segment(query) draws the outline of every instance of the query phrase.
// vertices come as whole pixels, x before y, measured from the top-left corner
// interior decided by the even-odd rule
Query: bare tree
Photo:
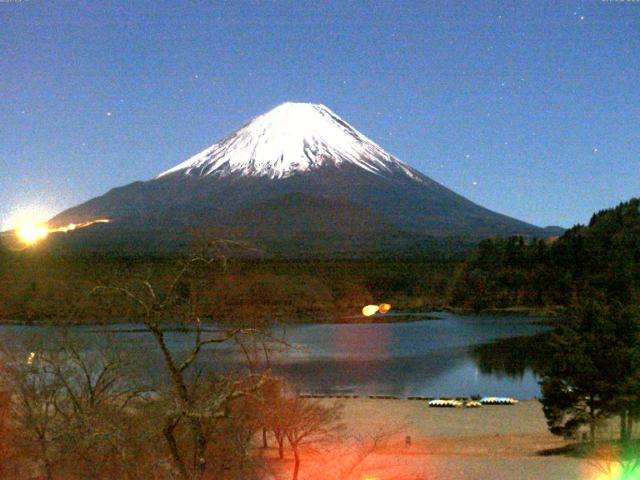
[[[255,410],[267,425],[278,445],[279,458],[284,458],[285,439],[290,444],[294,459],[292,478],[297,480],[303,455],[306,451],[315,453],[315,467],[321,470],[318,478],[325,480],[346,480],[354,477],[361,465],[373,454],[388,445],[391,440],[408,428],[408,421],[388,424],[364,432],[348,433],[341,422],[342,412],[342,403],[329,403],[325,400],[313,399],[299,396],[283,379],[272,377],[264,390]]]
[[[289,420],[285,433],[294,455],[294,461],[293,480],[297,480],[300,467],[302,450],[305,447],[317,446],[337,439],[337,434],[342,428],[341,420],[342,405],[338,403],[327,405],[318,400],[301,397],[297,395],[285,401],[287,415]]]
[[[269,371],[262,375],[262,382],[261,386],[245,398],[245,409],[249,414],[254,426],[255,430],[260,432],[262,437],[262,449],[268,448],[268,433],[272,433],[279,447],[278,449],[280,458],[284,458],[284,446],[285,436],[277,415],[282,411],[281,405],[282,393],[285,386],[283,379],[272,375]]]
[[[15,435],[10,421],[11,413],[11,392],[1,386],[0,389],[0,478],[8,476],[7,471],[10,467],[10,465],[14,453],[13,440]]]
[[[131,415],[129,407],[134,400],[140,400],[144,389],[137,386],[130,376],[131,360],[125,352],[110,348],[87,348],[79,338],[65,335],[40,344],[28,357],[22,349],[4,354],[7,365],[4,371],[3,382],[13,393],[13,412],[21,434],[18,443],[24,454],[23,458],[36,458],[47,480],[54,478],[56,470],[64,471],[65,478],[88,477],[99,478],[110,472],[126,478],[137,478],[133,474],[135,462],[125,463],[139,452],[141,443],[134,441],[129,435]],[[139,448],[131,449],[136,442]]]
[[[169,374],[172,387],[166,400],[166,414],[163,422],[163,435],[180,478],[202,478],[207,470],[207,449],[216,438],[211,432],[211,423],[227,417],[233,401],[247,393],[247,388],[254,389],[259,386],[259,381],[246,382],[225,378],[207,385],[214,388],[204,388],[199,374],[194,367],[199,356],[207,346],[224,344],[240,335],[250,335],[258,332],[256,328],[241,326],[221,326],[205,329],[197,298],[193,298],[193,292],[197,292],[196,288],[184,288],[191,282],[196,282],[199,276],[209,274],[217,266],[219,271],[225,271],[230,251],[240,245],[236,242],[216,241],[210,243],[201,253],[188,259],[167,286],[152,283],[151,277],[118,285],[98,286],[94,291],[111,292],[125,297],[135,305],[147,331],[151,334],[162,355],[163,362]],[[178,322],[192,331],[192,343],[188,351],[180,353],[172,351],[166,336],[170,329],[168,322]],[[179,441],[179,429],[185,427],[191,437],[189,443]]]
[[[268,432],[271,430],[278,444],[279,456],[282,460],[284,456],[284,444],[285,436],[277,417],[281,409],[279,403],[287,386],[285,380],[272,374],[271,357],[292,348],[285,338],[286,332],[283,328],[280,336],[276,339],[271,331],[266,335],[258,328],[253,328],[254,333],[247,335],[241,333],[235,336],[234,340],[241,350],[248,370],[256,378],[261,378],[261,386],[250,395],[246,407],[252,412],[250,416],[261,431],[263,449],[268,448]]]
[[[406,429],[407,423],[392,424],[383,427],[379,427],[367,433],[356,433],[339,444],[337,448],[340,452],[333,452],[332,458],[325,467],[323,476],[325,479],[346,480],[352,478],[364,462],[374,454],[388,445],[390,441]],[[338,457],[342,461],[335,461]]]

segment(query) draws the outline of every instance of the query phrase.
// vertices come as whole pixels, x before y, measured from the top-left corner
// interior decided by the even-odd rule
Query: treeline
[[[562,306],[563,320],[556,323],[552,333],[533,343],[525,365],[518,365],[517,359],[512,359],[515,372],[522,372],[524,366],[532,367],[541,378],[541,401],[550,431],[563,437],[589,439],[587,454],[594,455],[605,448],[609,454],[603,463],[619,467],[621,478],[636,478],[640,467],[640,442],[633,433],[640,416],[640,289],[640,199],[633,199],[614,208],[595,213],[587,226],[578,225],[552,241],[526,241],[522,238],[484,240],[468,259],[462,264],[452,288],[452,302],[477,310],[490,308]],[[490,349],[477,349],[474,353],[485,370],[495,368],[494,349],[513,348],[512,340],[498,343]],[[604,427],[614,419],[619,421],[619,441],[613,442]]]
[[[573,304],[565,319],[557,324],[546,345],[547,359],[541,371],[541,401],[550,431],[555,434],[571,438],[585,426],[589,427],[589,438],[593,444],[596,440],[596,430],[608,419],[618,416],[620,423],[620,441],[626,444],[632,440],[634,427],[640,416],[640,317],[638,306],[623,306],[618,300],[596,301],[590,298],[582,298],[579,303]]]
[[[450,282],[458,263],[452,260],[417,259],[295,260],[235,259],[179,285],[181,294],[192,299],[203,316],[212,319],[235,319],[247,316],[255,316],[288,321],[331,321],[358,314],[364,304],[390,302],[395,309],[427,310],[447,305]],[[107,305],[95,303],[92,293],[96,286],[110,283],[116,278],[152,279],[162,284],[170,281],[174,272],[184,261],[184,257],[170,256],[53,255],[35,250],[0,253],[0,321],[35,322],[64,320],[74,322],[121,321],[133,315],[129,303],[115,300]]]
[[[567,307],[580,295],[591,295],[628,304],[640,300],[640,199],[634,199],[615,208],[596,213],[587,226],[578,225],[555,239],[531,240],[521,237],[486,239],[464,257],[453,255],[343,259],[293,259],[235,258],[219,270],[180,286],[184,296],[196,296],[203,316],[220,319],[256,315],[290,321],[333,321],[358,314],[364,304],[389,302],[395,310],[427,310],[451,307],[476,310],[517,308],[545,308]],[[36,249],[19,252],[0,251],[0,321],[21,321],[32,322],[67,319],[80,322],[100,320],[121,320],[131,315],[128,305],[116,302],[108,307],[92,305],[91,291],[97,285],[107,283],[116,276],[126,275],[131,278],[153,278],[161,282],[168,281],[171,272],[184,261],[184,256],[57,255]],[[92,318],[78,317],[78,312],[89,312]]]
[[[558,238],[550,241],[540,240],[529,242],[520,237],[505,239],[484,240],[463,264],[452,287],[451,300],[453,304],[479,310],[487,308],[563,306],[570,305],[577,296],[590,295],[626,304],[637,303],[640,298],[640,199],[633,199],[612,209],[604,210],[593,215],[588,225],[577,225]]]

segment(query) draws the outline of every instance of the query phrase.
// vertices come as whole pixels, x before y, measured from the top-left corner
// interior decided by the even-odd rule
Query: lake
[[[529,399],[540,395],[532,359],[540,353],[539,336],[550,330],[549,326],[540,323],[540,318],[494,315],[463,316],[449,313],[430,313],[399,317],[395,323],[297,325],[288,326],[284,334],[292,349],[272,356],[272,368],[296,384],[301,391],[308,393],[411,396],[462,396],[479,395],[511,396],[522,399]],[[165,372],[153,340],[146,332],[136,331],[141,325],[123,325],[114,327],[72,327],[73,334],[83,339],[85,349],[98,348],[109,337],[109,347],[126,350],[145,359],[144,376],[160,378]],[[25,344],[25,349],[38,348],[34,339],[54,337],[59,328],[53,327],[2,325],[0,330],[4,343]],[[203,350],[198,366],[206,369],[243,365],[236,348],[211,347]],[[193,340],[193,334],[186,332],[172,332],[166,335],[171,349],[180,355]]]
[[[380,324],[323,325],[299,326],[288,331],[287,338],[302,349],[278,361],[276,370],[299,385],[302,390],[313,393],[339,393],[369,395],[426,396],[430,397],[483,395],[512,396],[519,398],[533,398],[539,395],[538,380],[529,362],[538,352],[533,351],[539,342],[530,342],[535,336],[549,331],[550,327],[539,323],[541,319],[517,316],[463,316],[440,312],[435,320]]]

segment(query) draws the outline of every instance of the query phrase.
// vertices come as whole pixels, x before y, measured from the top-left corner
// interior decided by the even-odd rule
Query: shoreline
[[[306,318],[284,322],[274,322],[274,325],[282,324],[289,325],[334,325],[357,324],[382,324],[405,323],[443,320],[437,314],[451,314],[463,316],[507,316],[511,315],[535,318],[547,318],[552,321],[561,317],[563,313],[556,308],[518,307],[499,309],[487,309],[476,312],[470,309],[445,307],[421,312],[413,310],[392,310],[391,314],[381,315],[377,314],[369,317],[357,315],[338,317],[324,317],[311,319]],[[27,326],[115,326],[137,324],[143,323],[132,319],[124,319],[101,321],[90,321],[86,320],[72,321],[56,318],[51,318],[39,320],[30,320],[15,318],[0,318],[0,325]],[[202,325],[215,325],[213,320],[205,320]]]

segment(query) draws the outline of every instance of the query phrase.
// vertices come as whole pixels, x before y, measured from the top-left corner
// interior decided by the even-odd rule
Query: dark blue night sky
[[[486,207],[540,225],[585,223],[592,212],[640,194],[640,1],[454,1],[308,2],[83,1],[0,0],[0,227],[7,228],[29,215],[45,217],[123,184],[152,177],[211,145],[252,118],[287,100],[325,104],[385,149],[443,184]]]

